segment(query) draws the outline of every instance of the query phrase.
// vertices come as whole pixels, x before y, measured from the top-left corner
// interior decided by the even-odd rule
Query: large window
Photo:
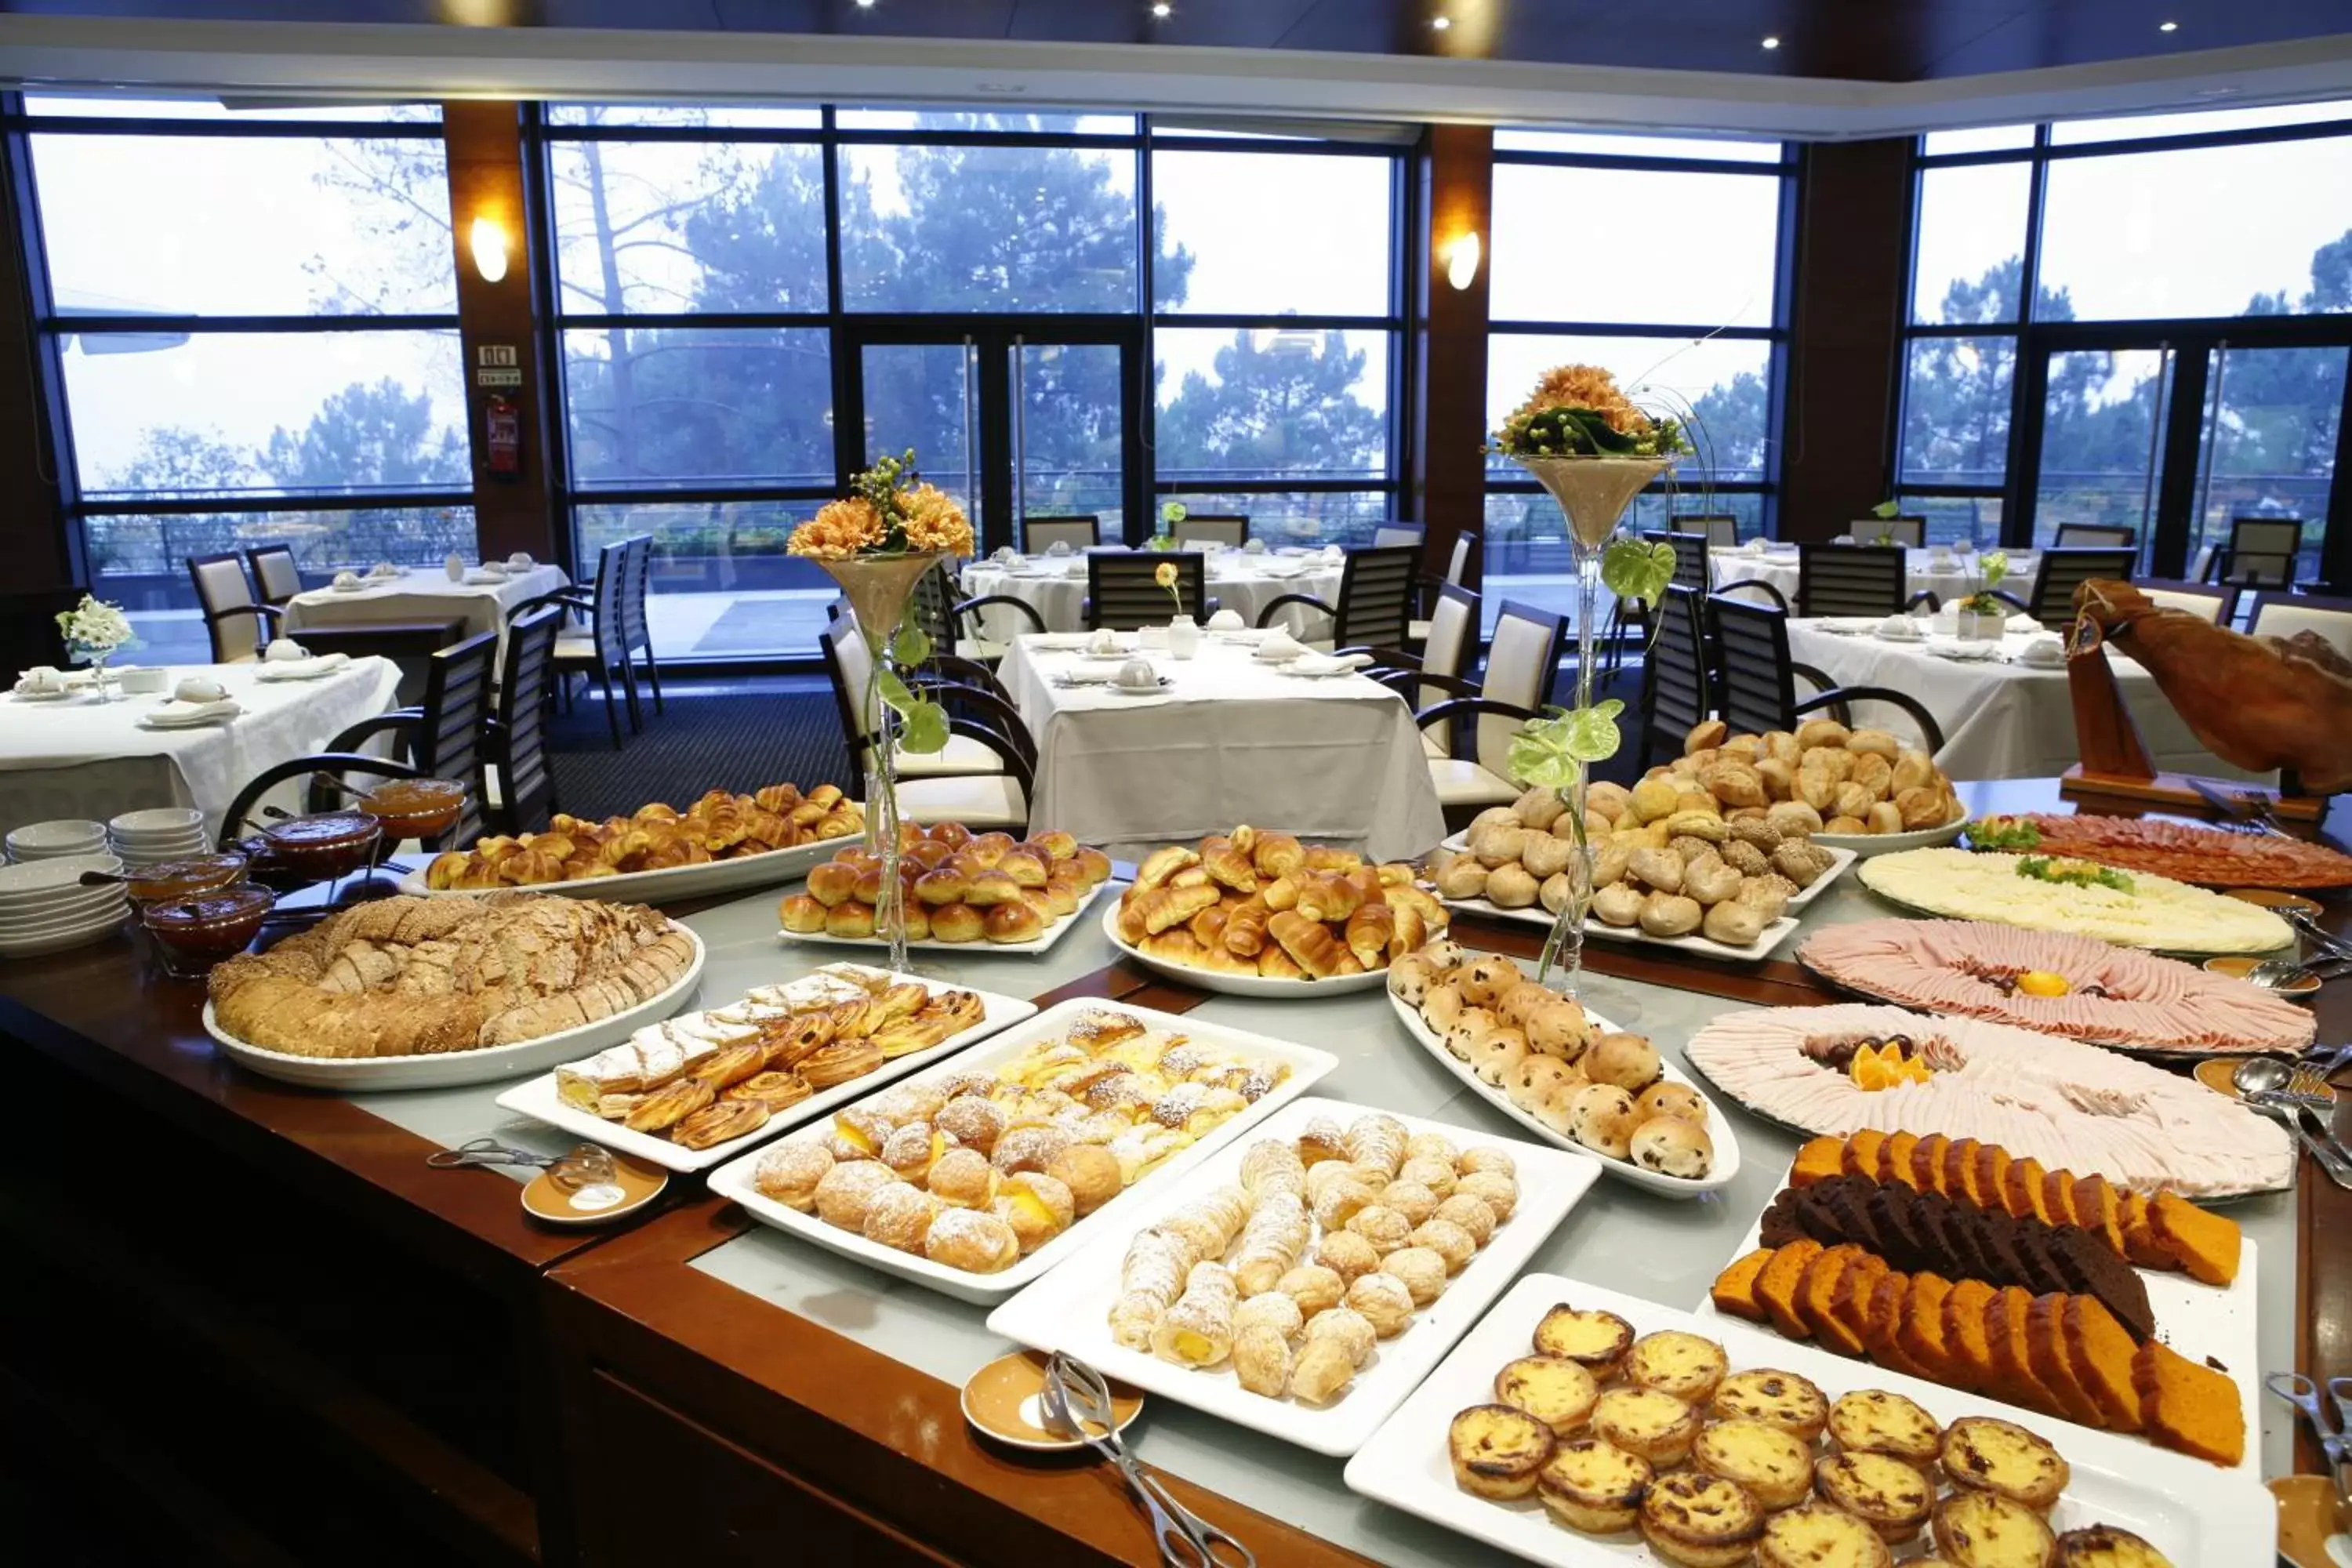
[[[1791,166],[1779,143],[1507,131],[1497,132],[1494,188],[1487,427],[1498,426],[1549,367],[1567,362],[1607,367],[1638,405],[1686,420],[1696,452],[1636,500],[1632,525],[1661,530],[1696,514],[1734,515],[1745,538],[1769,531],[1778,465],[1774,412],[1785,331],[1780,289]],[[1487,610],[1507,597],[1573,611],[1564,527],[1558,507],[1505,458],[1489,458],[1485,543]]]
[[[340,106],[233,112],[212,101],[33,96],[26,100],[26,130],[45,258],[40,329],[59,358],[70,443],[63,487],[93,588],[130,609],[150,663],[209,658],[184,563],[187,556],[285,542],[313,577],[383,559],[416,565],[475,549],[446,166],[436,108]]]
[[[2238,517],[2296,517],[2304,521],[2303,578],[2320,576],[2339,448],[2352,310],[2352,102],[2077,121],[1927,136],[1917,156],[1912,302],[1895,473],[1904,508],[1928,515],[1930,537],[2048,545],[2069,522],[2137,529],[2144,566],[2166,575],[2210,564]]]

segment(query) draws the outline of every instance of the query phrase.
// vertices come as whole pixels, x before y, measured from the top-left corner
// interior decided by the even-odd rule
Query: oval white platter
[[[682,1005],[699,979],[708,953],[702,940],[688,927],[675,925],[691,942],[694,956],[684,973],[668,989],[627,1010],[570,1030],[509,1045],[472,1050],[381,1058],[311,1058],[262,1048],[234,1038],[218,1025],[210,1001],[203,1008],[202,1024],[226,1055],[256,1073],[289,1083],[348,1091],[447,1088],[494,1081],[551,1069],[558,1063],[590,1055],[626,1038],[635,1028],[668,1016]]]
[[[1584,926],[1587,938],[1676,949],[1700,956],[1750,962],[1765,959],[1799,928],[1799,921],[1787,915],[1767,926],[1755,943],[1747,947],[1734,947],[1693,932],[1673,937],[1657,937],[1634,927],[1616,927],[1588,914]],[[1549,928],[1556,918],[1538,905],[1507,910],[1485,900],[1444,900],[1448,908],[1496,920]]]
[[[1863,858],[1916,848],[1946,847],[1958,841],[1969,819],[1965,812],[1954,821],[1937,827],[1884,835],[1812,834],[1812,842]]]
[[[399,881],[398,890],[404,894],[442,898],[477,896],[495,892],[519,892],[649,904],[774,885],[793,879],[851,843],[862,841],[858,836],[844,836],[738,858],[599,878],[485,889],[428,889],[423,868],[411,870]]]
[[[1850,869],[1860,855],[1845,846],[1852,841],[1842,838],[1837,843],[1825,843],[1822,835],[1811,839],[1832,852],[1833,866],[1789,898],[1787,910],[1801,911]],[[1612,927],[1588,915],[1587,930],[1590,933],[1674,944],[1697,940],[1708,951],[1716,950],[1750,956],[1762,956],[1769,947],[1763,937],[1753,949],[1737,949],[1698,938],[1656,938],[1635,928]],[[1549,926],[1554,916],[1539,905],[1507,910],[1483,900],[1448,900],[1444,901],[1499,918],[1532,921]],[[1442,847],[1459,853],[1467,849],[1467,833],[1456,835],[1444,842]],[[1772,945],[1780,939],[1772,937]]]
[[[967,954],[992,953],[1034,954],[1049,951],[1081,922],[1082,918],[1113,881],[1108,879],[1089,890],[1074,913],[1055,921],[1039,936],[1021,942],[992,942],[984,938],[964,942],[948,942],[933,937],[908,940],[908,951],[935,951]],[[780,929],[778,935],[785,942],[831,944],[877,951],[887,950],[887,943],[874,938],[837,936],[827,932],[795,932]]]
[[[1293,980],[1214,972],[1151,957],[1124,940],[1118,929],[1118,907],[1116,903],[1105,910],[1102,924],[1106,935],[1123,955],[1160,974],[1204,991],[1267,999],[1299,1000],[1370,990],[1386,985],[1386,969],[1316,980]]]
[[[1714,1146],[1714,1162],[1708,1176],[1695,1180],[1675,1177],[1640,1168],[1628,1161],[1611,1158],[1552,1130],[1512,1102],[1507,1093],[1479,1078],[1470,1065],[1452,1054],[1411,1005],[1391,992],[1387,998],[1409,1036],[1433,1058],[1488,1104],[1543,1141],[1597,1162],[1609,1174],[1668,1196],[1682,1198],[1695,1197],[1727,1187],[1738,1175],[1742,1163],[1734,1129],[1704,1090],[1660,1051],[1663,1079],[1692,1089],[1707,1107],[1706,1131]],[[1614,1033],[1616,1026],[1589,1009],[1586,1016],[1601,1031]]]
[[[1507,1139],[1486,1139],[1454,1125],[1312,1097],[1295,1102],[1159,1194],[1156,1206],[1144,1209],[990,1314],[989,1330],[1034,1349],[1074,1354],[1115,1379],[1319,1454],[1341,1457],[1355,1453],[1510,1283],[1598,1178],[1590,1163]],[[1345,1127],[1362,1114],[1392,1115],[1410,1133],[1444,1133],[1463,1149],[1494,1148],[1514,1156],[1520,1195],[1513,1213],[1435,1300],[1418,1310],[1402,1333],[1383,1341],[1342,1395],[1325,1405],[1263,1396],[1240,1387],[1229,1361],[1211,1369],[1193,1369],[1117,1344],[1107,1320],[1120,1293],[1121,1265],[1133,1237],[1219,1184],[1236,1183],[1247,1147],[1265,1139],[1292,1142],[1318,1118]]]

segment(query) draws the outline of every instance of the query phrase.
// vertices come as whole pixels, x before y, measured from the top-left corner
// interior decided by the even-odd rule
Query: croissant
[[[1255,847],[1251,850],[1254,865],[1262,875],[1271,878],[1283,877],[1300,869],[1305,862],[1305,851],[1297,838],[1286,833],[1274,832],[1255,835]]]
[[[829,812],[837,803],[845,802],[845,795],[839,786],[829,784],[820,785],[807,794],[806,799]]]
[[[1180,871],[1201,864],[1201,856],[1192,850],[1171,845],[1156,850],[1139,866],[1135,887],[1139,890],[1159,888]]]
[[[1300,894],[1301,877],[1291,874],[1285,874],[1264,885],[1258,891],[1269,910],[1276,912],[1295,909]]]
[[[1384,903],[1367,903],[1348,917],[1344,937],[1348,947],[1367,969],[1386,967],[1390,949],[1397,926],[1397,913]]]
[[[458,885],[457,877],[472,864],[470,858],[462,852],[447,851],[440,854],[427,866],[425,882],[428,889],[444,890]]]
[[[1343,922],[1365,903],[1362,889],[1344,878],[1327,874],[1310,878],[1300,885],[1297,912],[1315,921],[1328,922]]]
[[[785,783],[762,787],[755,793],[753,799],[756,805],[764,810],[781,815],[786,813],[802,800],[801,795],[795,784]]]
[[[1339,972],[1342,959],[1351,955],[1323,924],[1295,910],[1276,912],[1268,922],[1269,934],[1309,978],[1327,978]]]
[[[1218,904],[1220,896],[1214,885],[1140,888],[1131,891],[1124,902],[1135,911],[1147,933],[1159,933],[1190,921],[1193,916]]]
[[[1217,882],[1238,892],[1246,894],[1256,890],[1259,885],[1258,876],[1250,857],[1227,841],[1211,839],[1202,841],[1202,861],[1210,877]]]
[[[1223,944],[1229,952],[1245,958],[1255,958],[1265,945],[1265,924],[1270,911],[1262,897],[1253,897],[1234,907],[1228,913],[1223,932]]]
[[[1318,847],[1305,850],[1304,868],[1310,872],[1336,872],[1343,874],[1355,870],[1364,864],[1362,856],[1351,850]]]
[[[1190,931],[1203,947],[1223,951],[1223,933],[1231,915],[1231,908],[1222,904],[1202,910],[1193,916],[1189,923]]]
[[[1193,967],[1202,967],[1206,955],[1205,950],[1188,930],[1179,927],[1146,936],[1137,946],[1148,957]]]
[[[564,860],[561,855],[533,847],[508,857],[500,861],[498,868],[499,875],[504,881],[518,885],[537,885],[562,880]]]

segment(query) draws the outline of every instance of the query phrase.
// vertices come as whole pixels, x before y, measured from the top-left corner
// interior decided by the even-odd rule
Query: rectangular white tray
[[[2190,1361],[2216,1363],[2239,1388],[2247,1436],[2244,1457],[2235,1471],[2258,1481],[2261,1478],[2259,1394],[2260,1391],[2256,1304],[2257,1246],[2250,1237],[2242,1241],[2239,1270],[2227,1289],[2204,1284],[2179,1272],[2140,1269],[2161,1342]],[[2003,1405],[2002,1409],[2020,1423],[2056,1426],[2069,1434],[2094,1430]],[[1727,1266],[1760,1246],[1760,1215],[1725,1260]],[[1725,1322],[1741,1321],[1717,1310],[1709,1298],[1703,1298],[1694,1311],[1701,1318]],[[2142,1438],[2103,1435],[2145,1452],[2165,1454]],[[2194,1461],[2210,1477],[2224,1474],[2216,1468]],[[1778,1339],[1766,1326],[1747,1325]],[[2053,1436],[2064,1453],[2067,1441]]]
[[[1191,1200],[1221,1184],[1237,1182],[1246,1147],[1263,1138],[1294,1140],[1317,1116],[1329,1117],[1343,1126],[1373,1109],[1313,1098],[1298,1100],[1198,1166],[1072,1259],[996,1310],[987,1321],[991,1331],[1037,1350],[1074,1354],[1112,1377],[1318,1453],[1341,1458],[1355,1451],[1507,1285],[1598,1178],[1595,1163],[1541,1146],[1469,1133],[1459,1127],[1398,1114],[1410,1132],[1441,1131],[1465,1148],[1488,1146],[1505,1149],[1517,1163],[1521,1195],[1514,1213],[1436,1300],[1417,1312],[1403,1333],[1381,1342],[1371,1361],[1340,1398],[1327,1406],[1262,1396],[1242,1389],[1229,1363],[1213,1370],[1192,1370],[1118,1345],[1109,1332],[1107,1315],[1118,1298],[1121,1264],[1131,1237]]]
[[[497,1097],[498,1105],[667,1169],[688,1173],[707,1169],[731,1158],[792,1127],[826,1114],[837,1106],[869,1094],[918,1068],[956,1053],[1037,1013],[1033,1002],[974,989],[984,1008],[982,1022],[928,1049],[884,1061],[872,1072],[815,1093],[774,1116],[752,1133],[702,1150],[688,1150],[667,1139],[637,1131],[562,1101],[552,1070],[518,1085]],[[914,974],[903,978],[926,985],[934,994],[964,988]]]
[[[434,856],[422,857],[424,863],[400,879],[399,890],[404,894],[435,897],[478,896],[488,892],[519,891],[619,902],[654,904],[777,885],[802,875],[845,847],[863,841],[855,837],[822,839],[760,854],[601,878],[590,878],[516,888],[427,889],[425,872]]]
[[[1799,928],[1799,921],[1787,915],[1767,926],[1755,943],[1744,948],[1719,943],[1696,933],[1664,938],[1653,936],[1636,927],[1615,927],[1589,914],[1583,924],[1587,938],[1673,949],[1701,956],[1751,963],[1768,957]],[[1539,905],[1518,909],[1504,909],[1485,900],[1444,899],[1448,908],[1506,921],[1529,924],[1548,930],[1556,917]]]
[[[967,954],[986,952],[1035,954],[1049,951],[1075,928],[1116,879],[1107,879],[1089,890],[1074,913],[1055,921],[1038,937],[1025,942],[1008,943],[992,942],[984,939],[963,942],[948,942],[930,938],[908,941],[908,951],[933,951]],[[779,935],[784,942],[830,944],[871,950],[880,950],[887,945],[877,939],[838,936],[823,931],[800,933],[779,930]]]
[[[1491,1401],[1493,1379],[1501,1365],[1530,1352],[1534,1328],[1548,1309],[1561,1302],[1619,1313],[1641,1334],[1672,1328],[1697,1332],[1723,1343],[1733,1370],[1776,1367],[1809,1377],[1832,1400],[1856,1389],[1881,1388],[1907,1395],[1945,1423],[1970,1414],[2014,1418],[2011,1408],[1785,1340],[1729,1319],[1703,1318],[1556,1276],[1531,1275],[1520,1280],[1350,1461],[1343,1478],[1351,1490],[1533,1562],[1566,1568],[1611,1568],[1628,1563],[1663,1564],[1633,1531],[1590,1537],[1555,1522],[1538,1498],[1501,1503],[1475,1497],[1455,1485],[1447,1452],[1447,1426],[1459,1409]],[[2031,1416],[2021,1424],[2051,1439],[2070,1465],[2073,1479],[2049,1521],[2057,1531],[2102,1521],[2134,1531],[2179,1565],[2268,1562],[2277,1507],[2261,1485],[2190,1458],[2151,1449],[2137,1440]]]
[[[1280,1085],[1045,1244],[998,1274],[972,1274],[874,1242],[767,1198],[751,1181],[758,1152],[722,1165],[707,1178],[711,1191],[740,1203],[753,1217],[817,1246],[962,1300],[989,1305],[1005,1300],[1137,1210],[1139,1197],[1161,1191],[1175,1178],[1275,1113],[1339,1066],[1333,1055],[1262,1035],[1093,998],[1077,998],[1055,1005],[949,1063],[937,1064],[905,1081],[923,1082],[966,1071],[993,1069],[1016,1058],[1034,1042],[1062,1038],[1078,1015],[1097,1009],[1130,1015],[1152,1028],[1237,1051],[1255,1059],[1286,1063],[1290,1070]],[[813,1124],[792,1133],[791,1141],[821,1141],[830,1130],[827,1124]]]

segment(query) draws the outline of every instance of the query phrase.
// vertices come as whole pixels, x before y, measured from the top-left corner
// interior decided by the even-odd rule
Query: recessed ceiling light
[[[2167,20],[2159,24],[2159,32],[2171,33],[2178,30],[2179,25],[2177,21]]]
[[[1161,3],[1153,4],[1150,7],[1150,13],[1155,19],[1168,19],[1172,12],[1172,5],[1161,0]]]
[[[857,7],[863,9],[872,9],[876,4],[877,0],[856,0]]]
[[[1767,50],[1777,50],[1780,46],[1781,39],[1777,36],[1766,36],[1760,41],[1760,47]]]
[[[1433,30],[1444,31],[1450,28],[1451,25],[1450,18],[1442,16],[1432,18],[1430,25]]]

